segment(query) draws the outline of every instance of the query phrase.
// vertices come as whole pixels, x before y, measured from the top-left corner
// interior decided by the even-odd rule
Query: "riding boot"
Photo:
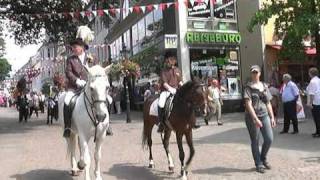
[[[68,138],[70,137],[71,131],[71,115],[69,105],[64,104],[63,115],[64,113],[64,123],[65,127],[63,135],[63,137]]]
[[[106,132],[107,137],[108,136],[113,136],[113,132],[111,127],[110,124]]]
[[[163,132],[165,127],[164,122],[164,117],[165,119],[164,115],[165,117],[164,108],[162,108],[158,107],[158,112],[159,124],[157,132],[160,133],[162,133]]]

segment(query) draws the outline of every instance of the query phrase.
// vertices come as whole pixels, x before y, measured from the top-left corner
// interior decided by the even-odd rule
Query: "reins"
[[[91,96],[92,101],[91,102],[85,90],[86,85],[82,90],[84,94],[84,101],[85,107],[89,117],[93,124],[95,128],[94,142],[96,142],[97,131],[97,127],[101,122],[97,120],[96,116],[93,114],[95,114],[94,111],[94,105],[97,103],[106,103],[107,105],[108,101],[107,100],[103,101],[105,100],[93,100]],[[92,115],[90,113],[88,108],[88,104],[86,103],[89,103]]]

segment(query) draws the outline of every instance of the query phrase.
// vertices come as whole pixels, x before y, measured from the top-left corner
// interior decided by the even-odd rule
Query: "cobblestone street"
[[[310,118],[299,124],[300,134],[296,135],[287,134],[278,135],[282,127],[282,123],[274,130],[275,140],[268,156],[273,169],[262,175],[255,172],[253,160],[251,154],[249,136],[243,121],[243,113],[223,114],[224,126],[218,126],[213,122],[208,126],[203,126],[199,129],[194,131],[194,143],[196,152],[189,176],[191,180],[222,179],[269,179],[316,179],[320,179],[320,139],[312,138],[310,134],[314,132],[314,124]],[[1,180],[13,179],[22,180],[67,180],[72,178],[69,174],[69,163],[66,153],[66,148],[61,129],[57,122],[48,126],[45,119],[45,115],[41,114],[39,118],[32,117],[28,123],[18,123],[17,117],[18,113],[13,109],[0,108],[0,160],[1,164],[0,175]],[[180,164],[174,134],[171,138],[170,147],[175,164],[175,174],[168,173],[166,156],[162,146],[160,137],[155,131],[153,135],[155,169],[148,169],[148,151],[143,150],[141,144],[142,124],[142,113],[133,111],[133,122],[129,124],[125,123],[125,114],[111,116],[114,136],[107,137],[103,147],[101,164],[104,179],[127,179],[132,180],[175,179],[179,178]],[[188,157],[188,149],[185,145],[185,152]],[[204,125],[204,121],[200,120],[199,124]],[[81,176],[73,179],[84,179]]]

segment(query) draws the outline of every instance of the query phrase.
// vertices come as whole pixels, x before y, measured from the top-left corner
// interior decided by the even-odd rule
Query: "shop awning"
[[[305,47],[305,53],[308,55],[316,55],[316,48],[309,47]],[[270,47],[277,50],[279,50],[283,47],[280,45],[267,45],[267,47]]]

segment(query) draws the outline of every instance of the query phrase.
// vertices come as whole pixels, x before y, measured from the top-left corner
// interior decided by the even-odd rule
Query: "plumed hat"
[[[94,37],[94,33],[89,27],[85,26],[80,26],[77,31],[76,38],[75,40],[70,43],[71,47],[73,45],[78,45],[82,46],[86,49],[88,49],[88,44],[93,41]]]

